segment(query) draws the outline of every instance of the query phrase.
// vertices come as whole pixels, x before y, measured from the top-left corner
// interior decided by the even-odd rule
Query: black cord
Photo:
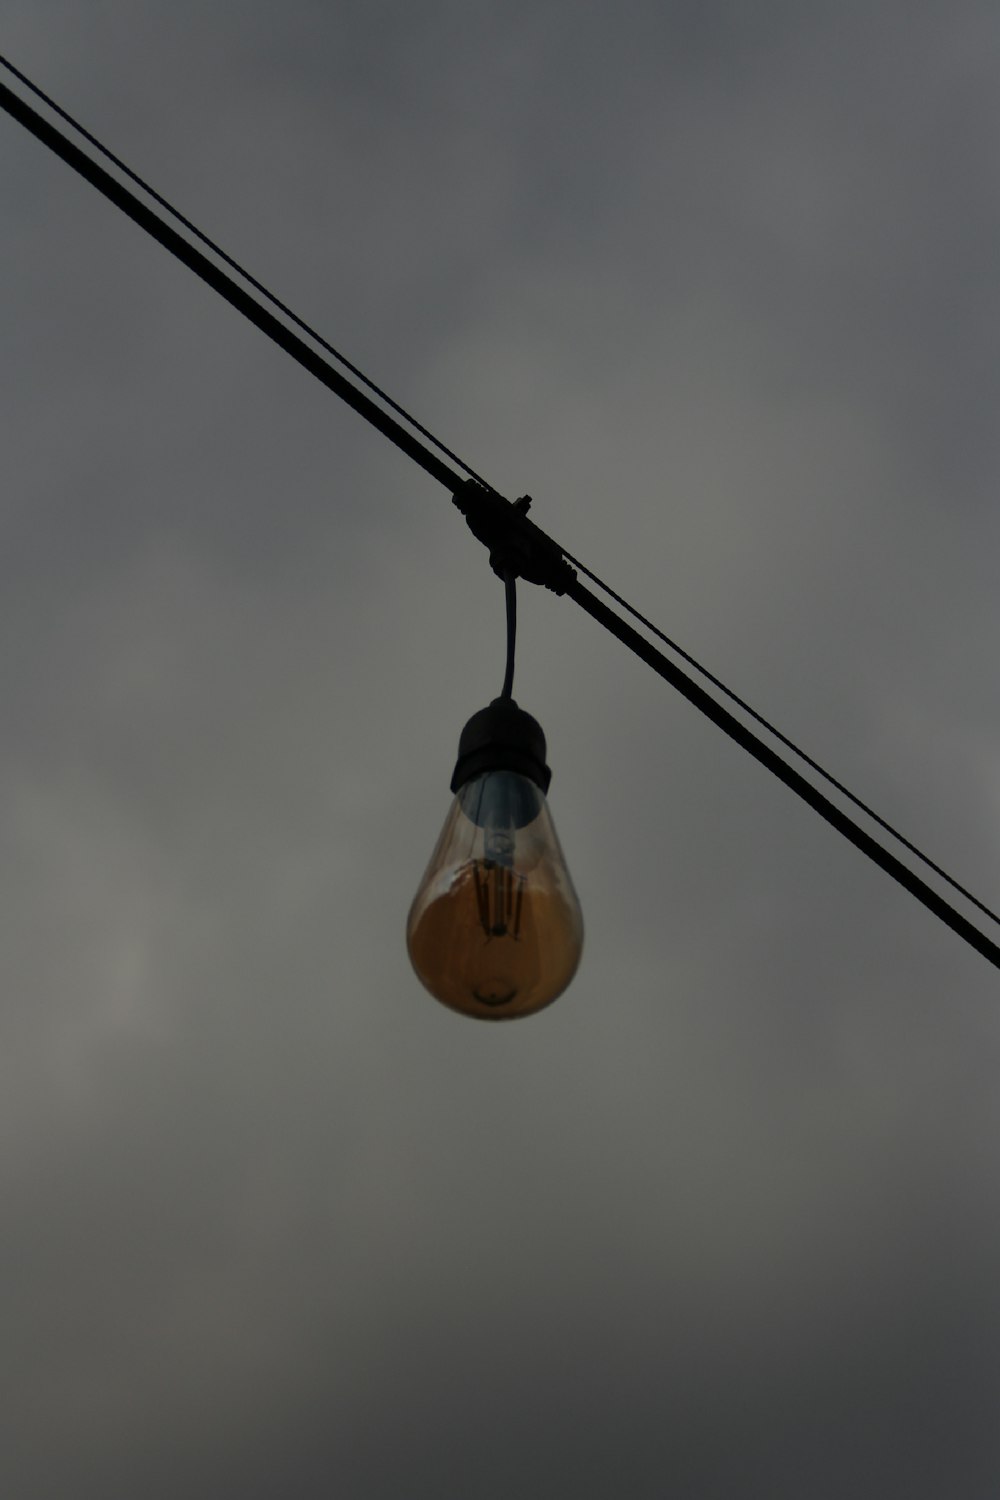
[[[510,570],[505,570],[504,577],[506,608],[507,644],[505,677],[500,697],[509,700],[512,696],[515,656],[516,632],[516,591],[515,574]]]
[[[611,598],[750,717],[907,850],[995,923],[1000,924],[1000,916],[955,879],[873,809],[850,790],[685,650],[574,557],[564,552],[564,557]]]
[[[1000,969],[1000,948],[933,890],[923,880],[850,819],[805,778],[751,732],[651,644],[575,579],[565,593],[675,688],[718,727],[772,773],[927,908],[996,967]]]
[[[93,160],[4,85],[0,83],[0,106],[103,194],[308,371],[455,495],[464,483],[457,474],[297,336]],[[574,578],[557,590],[568,595],[802,799],[998,969],[1000,950],[916,875],[860,828],[778,755]],[[536,527],[531,526],[535,551],[541,543],[579,568],[615,600],[896,839],[993,920],[999,918],[819,766],[628,604]],[[508,657],[505,694],[513,688],[513,574],[508,585]],[[142,183],[143,188],[245,277],[246,273]],[[249,276],[245,278],[341,361],[341,357]],[[472,471],[407,415],[406,419],[471,475]],[[42,93],[1,58],[5,65],[42,98]],[[117,164],[118,160],[85,133],[81,132]],[[354,370],[374,392],[379,389]],[[483,486],[493,497],[499,498],[490,485]],[[71,124],[69,115],[52,105]],[[404,410],[389,402],[403,416]]]
[[[444,486],[453,492],[462,481],[448,465],[322,358],[211,261],[148,208],[127,189],[0,82],[0,106],[79,173],[141,227],[306,369]]]
[[[485,481],[466,463],[347,358],[166,199],[4,56],[0,53],[0,64],[22,83],[117,168],[293,323],[358,379],[375,395],[470,476],[485,485]]]

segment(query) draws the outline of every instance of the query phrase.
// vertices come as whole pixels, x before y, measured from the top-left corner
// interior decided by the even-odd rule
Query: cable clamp
[[[489,550],[491,568],[500,577],[519,577],[547,588],[559,595],[564,594],[576,579],[576,572],[566,561],[559,545],[526,517],[526,513],[532,502],[530,495],[511,502],[473,480],[468,480],[453,494],[453,502],[465,517],[470,530]]]

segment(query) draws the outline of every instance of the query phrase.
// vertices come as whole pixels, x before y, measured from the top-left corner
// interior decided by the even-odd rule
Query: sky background
[[[447,495],[6,116],[0,118],[3,433],[0,779],[0,1488],[14,1500],[269,1500],[270,1496],[472,1500],[769,1496],[769,1500],[994,1500],[1000,1484],[1000,996],[994,971],[570,603],[522,586],[515,695],[546,728],[554,776],[549,801],[586,916],[585,958],[571,989],[542,1016],[498,1028],[456,1017],[423,993],[405,959],[405,914],[445,815],[458,731],[503,681],[503,591]],[[1000,701],[996,677],[1000,356],[1000,14],[992,0],[931,3],[366,3],[0,0],[0,49],[510,498],[529,490],[543,526],[987,902],[1000,900]]]

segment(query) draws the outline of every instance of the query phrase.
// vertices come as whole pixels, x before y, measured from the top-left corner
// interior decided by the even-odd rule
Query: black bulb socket
[[[489,771],[507,770],[525,776],[546,795],[551,779],[551,771],[546,762],[546,740],[539,723],[511,699],[498,698],[470,718],[461,732],[458,756],[451,782],[451,791],[456,793],[471,780]]]

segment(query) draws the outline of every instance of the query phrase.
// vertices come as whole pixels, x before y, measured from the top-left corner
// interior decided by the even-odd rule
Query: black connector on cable
[[[465,517],[470,530],[489,550],[491,568],[500,577],[513,576],[546,587],[558,595],[566,594],[578,575],[565,559],[562,547],[526,517],[531,503],[529,495],[510,503],[494,491],[471,480],[463,483],[453,494],[453,502]]]

